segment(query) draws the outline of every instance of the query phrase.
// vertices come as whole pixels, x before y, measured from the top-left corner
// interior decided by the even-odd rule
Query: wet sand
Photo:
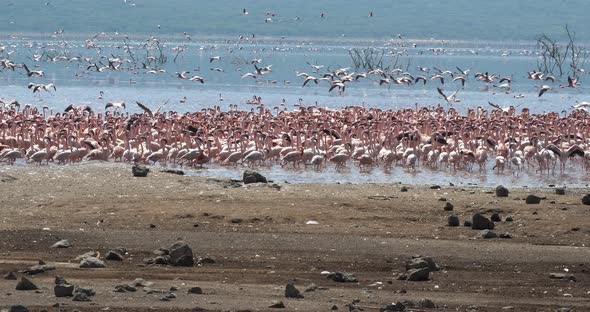
[[[577,311],[587,311],[590,305],[590,206],[583,206],[580,199],[587,189],[566,189],[566,195],[556,195],[553,188],[512,189],[508,198],[496,198],[492,188],[441,185],[441,189],[409,185],[407,192],[400,192],[401,184],[293,184],[287,183],[253,184],[235,187],[229,180],[177,175],[159,172],[155,167],[147,178],[134,178],[126,165],[105,167],[98,164],[81,164],[69,166],[0,168],[0,232],[2,239],[0,254],[0,274],[26,269],[41,259],[57,268],[30,278],[40,287],[40,292],[15,290],[16,281],[0,279],[0,308],[22,303],[34,311],[56,311],[51,305],[60,302],[67,311],[143,311],[147,310],[190,311],[197,307],[213,311],[267,311],[272,300],[283,300],[287,311],[326,311],[335,305],[341,311],[348,311],[347,304],[359,299],[355,305],[367,311],[377,311],[383,303],[424,298],[432,300],[441,310],[464,311],[470,306],[477,306],[479,311],[496,311],[511,305],[515,311],[552,311],[560,307],[573,307]],[[152,251],[172,244],[179,238],[192,246],[195,257],[210,257],[216,262],[192,267],[144,265],[142,259],[154,257]],[[483,239],[471,227],[447,227],[447,217],[454,213],[463,222],[479,211],[488,217],[496,210],[504,221],[496,222],[494,232],[512,234],[512,239]],[[418,254],[432,257],[442,270],[431,273],[429,282],[398,281],[397,276],[405,270],[405,261]],[[129,253],[122,262],[108,261],[105,269],[80,269],[74,257],[92,250],[100,251],[101,255],[118,246],[125,247]],[[72,284],[91,287],[98,293],[88,302],[74,302],[69,298],[56,298],[53,293],[54,275],[60,275]],[[151,289],[168,291],[172,285],[178,287],[174,300],[160,301],[162,293],[149,294],[141,289],[136,292],[120,293],[112,292],[115,285],[131,282],[135,277],[155,282]],[[324,289],[304,293],[304,299],[284,298],[285,284],[291,279],[300,291],[313,282]],[[338,283],[324,278],[321,271],[342,271],[354,273],[359,283]],[[549,279],[549,273],[568,273],[576,276],[577,282]],[[547,197],[541,204],[527,205],[523,200],[530,194]],[[61,239],[69,239],[74,246],[63,249],[49,247]],[[203,295],[187,294],[187,288],[201,286]],[[441,197],[454,204],[454,211],[445,211]],[[513,222],[505,222],[505,217],[513,217]],[[306,221],[318,221],[314,226]]]

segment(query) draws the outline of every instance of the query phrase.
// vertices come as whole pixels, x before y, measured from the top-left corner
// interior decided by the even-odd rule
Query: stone
[[[528,204],[540,204],[541,200],[547,198],[545,197],[541,197],[534,195],[528,195],[525,200],[525,203]]]
[[[425,309],[432,309],[436,308],[436,306],[433,301],[430,300],[425,298],[422,298],[421,300],[420,298],[416,304],[417,309],[418,308]]]
[[[239,224],[243,222],[243,219],[241,218],[231,218],[230,222],[235,224]]]
[[[209,257],[199,257],[196,262],[197,266],[203,266],[205,264],[212,264],[216,263],[215,260]]]
[[[352,273],[342,272],[333,272],[325,276],[327,278],[337,282],[345,283],[349,282],[353,283],[358,282],[357,278]]]
[[[390,303],[384,304],[380,307],[379,312],[394,312],[405,311],[406,309],[406,307],[400,302],[396,302],[398,303]]]
[[[180,175],[185,175],[184,171],[180,170],[167,169],[165,170],[160,170],[160,172],[173,174]]]
[[[493,212],[490,218],[490,220],[493,222],[501,222],[502,220],[499,213],[497,212]]]
[[[81,260],[79,267],[82,268],[104,268],[106,267],[105,263],[101,260],[95,257],[88,257],[86,258]]]
[[[510,233],[506,232],[507,233],[503,233],[499,235],[499,238],[504,239],[511,239],[512,237],[512,235]]]
[[[300,292],[294,285],[293,282],[290,282],[286,284],[285,291],[285,297],[288,298],[304,298],[304,297]]]
[[[333,306],[329,309],[332,310],[338,310],[338,306],[336,305],[331,305]]]
[[[132,169],[132,173],[134,177],[147,177],[148,174],[150,170],[146,166],[140,165],[133,165]]]
[[[142,278],[136,278],[131,282],[127,285],[134,287],[149,287],[154,285],[154,283],[149,281],[147,281]]]
[[[124,253],[121,253],[120,250],[110,250],[106,253],[105,258],[106,260],[117,261],[122,261]]]
[[[3,276],[3,279],[8,280],[17,280],[17,277],[15,273],[14,272],[10,272],[8,273]]]
[[[203,293],[201,288],[199,287],[192,287],[188,289],[187,293],[190,294],[201,294]]]
[[[47,272],[56,269],[55,266],[46,264],[39,264],[41,265],[36,265],[31,267],[28,269],[20,271],[22,273],[30,275],[35,275]]]
[[[472,222],[468,220],[465,220],[463,225],[466,227],[470,227],[472,226]]]
[[[582,204],[586,205],[590,205],[590,194],[587,194],[583,196],[581,200],[582,202]]]
[[[27,278],[23,276],[22,276],[20,281],[18,282],[16,286],[16,290],[28,291],[29,290],[37,290],[38,288],[32,281]]]
[[[400,192],[408,192],[409,189],[407,188],[409,187],[403,186],[400,188]]]
[[[433,259],[431,257],[421,256],[413,256],[410,260],[406,262],[406,270],[408,270],[426,268],[430,271],[439,271],[440,269],[439,265],[435,263]]]
[[[137,290],[137,288],[129,285],[116,285],[114,288],[113,292],[136,292]]]
[[[54,293],[56,297],[69,297],[73,296],[74,288],[74,286],[73,285],[63,284],[59,284],[61,285],[56,285],[54,288]]]
[[[304,292],[312,292],[318,290],[319,288],[315,283],[311,283],[311,284],[307,286],[304,290]]]
[[[425,281],[429,280],[429,276],[430,270],[427,268],[422,268],[420,269],[413,269],[409,270],[406,272],[407,280],[410,281]]]
[[[576,282],[576,279],[574,275],[565,273],[550,273],[549,276],[552,279],[556,279],[572,281]]]
[[[84,287],[79,287],[79,286],[75,288],[74,293],[82,293],[89,297],[92,296],[96,295],[96,293],[92,288]]]
[[[494,232],[486,229],[486,230],[481,231],[479,234],[480,237],[486,239],[495,238],[499,236]]]
[[[511,217],[507,217],[505,220],[505,222],[513,222],[513,218]]]
[[[505,187],[501,185],[497,186],[495,191],[496,195],[496,197],[508,197],[509,195],[509,190]]]
[[[28,308],[24,307],[26,306],[18,305],[12,305],[8,311],[11,312],[29,312]]]
[[[73,298],[72,301],[84,302],[91,301],[85,293],[76,293]]]
[[[448,217],[448,225],[452,227],[455,227],[460,225],[460,221],[458,217],[456,215],[452,215]]]
[[[57,285],[66,285],[68,284],[66,280],[61,276],[55,276],[54,284]]]
[[[441,186],[437,185],[434,185],[430,186],[430,189],[435,189],[436,190],[441,189]]]
[[[64,239],[62,240],[61,240],[52,245],[51,248],[68,248],[72,246],[71,242],[69,240],[65,239]]]
[[[170,264],[177,266],[194,266],[194,260],[192,248],[187,244],[181,241],[178,241],[171,246],[170,251]]]
[[[482,215],[478,213],[477,213],[473,215],[472,220],[472,229],[477,230],[481,230],[490,229],[490,230],[494,229],[494,223],[487,218]]]
[[[454,207],[454,205],[452,203],[448,202],[446,202],[444,208],[442,208],[446,211],[453,211]]]
[[[269,308],[285,308],[285,303],[284,305],[283,301],[277,300],[273,300],[269,306]]]
[[[556,188],[555,191],[556,195],[565,195],[565,188],[561,187],[562,188]]]
[[[253,170],[248,169],[243,172],[243,182],[244,184],[257,183],[267,183],[267,180],[264,176],[257,172]]]

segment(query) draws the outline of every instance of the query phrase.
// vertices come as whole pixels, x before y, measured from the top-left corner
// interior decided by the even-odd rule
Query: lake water
[[[576,41],[582,45],[590,41],[590,35],[586,30],[590,2],[579,0],[549,1],[480,1],[458,0],[441,2],[422,0],[408,2],[376,1],[226,1],[205,1],[107,0],[103,1],[57,0],[52,1],[6,0],[0,18],[2,28],[0,56],[45,71],[46,77],[29,78],[22,70],[0,72],[0,97],[60,111],[71,103],[85,104],[100,112],[108,101],[126,101],[128,111],[136,112],[135,100],[154,108],[168,100],[167,109],[181,112],[198,110],[216,105],[226,109],[235,104],[242,110],[254,109],[246,101],[254,95],[261,96],[267,108],[279,107],[284,98],[284,109],[295,109],[294,103],[334,108],[361,104],[388,109],[441,104],[447,106],[435,88],[440,87],[448,94],[458,90],[456,108],[464,112],[468,107],[487,106],[488,101],[504,106],[512,105],[530,108],[532,112],[569,111],[576,101],[590,101],[590,89],[585,82],[587,73],[579,73],[581,84],[578,88],[559,88],[560,84],[567,84],[567,75],[556,77],[556,82],[528,80],[526,73],[536,69],[539,58],[534,39],[543,32],[564,43],[566,22],[576,33]],[[365,70],[355,67],[348,52],[369,47],[384,53],[383,67],[398,67],[413,74],[429,76],[435,72],[433,67],[457,72],[456,66],[471,72],[464,89],[459,82],[446,81],[444,85],[430,79],[427,84],[379,86],[379,78],[364,79],[348,84],[345,92],[328,92],[329,84],[324,81],[302,87],[303,80],[295,72],[305,72],[318,77],[325,71],[346,67],[357,73]],[[449,174],[426,170],[410,175],[399,168],[385,176],[377,168],[370,174],[357,176],[358,167],[349,172],[307,173],[276,169],[281,179],[323,182],[355,180],[363,182],[394,180],[418,182],[427,177],[444,184]],[[472,78],[477,71],[512,77],[510,93]],[[99,72],[87,69],[88,64],[100,61],[106,65],[106,58],[114,56],[130,60],[121,65],[125,70]],[[272,71],[256,79],[240,77],[248,72],[255,72],[251,59],[261,59],[259,67],[272,65]],[[485,177],[460,173],[455,178],[486,184],[501,182],[489,173]],[[158,39],[167,62],[148,62],[148,56],[160,56],[156,49],[146,49],[146,43],[153,43],[152,36]],[[30,83],[56,84],[57,91],[33,93],[26,86]],[[175,72],[186,71],[204,78],[205,84],[175,78]],[[213,175],[234,176],[235,170],[212,166],[208,172]],[[51,60],[47,57],[88,57],[89,61]],[[539,98],[537,85],[550,85],[552,89]],[[153,74],[142,68],[142,63],[165,72]],[[312,73],[313,69],[308,63],[325,66],[317,73]],[[417,66],[430,68],[429,74],[418,71]],[[534,173],[525,183],[530,185],[537,179]],[[577,184],[587,183],[584,177],[574,178]],[[184,49],[174,61],[178,46]],[[517,178],[503,175],[507,183]],[[220,60],[210,61],[212,56],[220,56]],[[39,61],[34,61],[34,55],[42,55]],[[249,15],[241,14],[245,7]]]

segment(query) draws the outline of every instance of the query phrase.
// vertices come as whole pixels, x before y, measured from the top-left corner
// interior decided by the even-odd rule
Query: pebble
[[[448,225],[452,227],[455,227],[460,225],[460,221],[458,217],[456,215],[452,215],[448,217]]]
[[[68,240],[66,238],[55,243],[50,247],[53,248],[68,248],[72,246],[71,242]]]
[[[294,285],[293,282],[290,282],[286,284],[285,291],[285,297],[288,298],[304,298],[304,297],[300,292]]]
[[[28,291],[29,290],[37,290],[38,288],[32,281],[27,278],[23,276],[22,276],[20,281],[18,282],[16,286],[16,290]]]
[[[285,308],[285,303],[284,305],[283,301],[278,300],[274,300],[270,302],[269,308]]]

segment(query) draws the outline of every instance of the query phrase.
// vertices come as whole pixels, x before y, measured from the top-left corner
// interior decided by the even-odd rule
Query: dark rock
[[[460,225],[460,221],[458,217],[456,215],[452,215],[448,217],[448,225],[452,227],[455,227]]]
[[[8,311],[11,312],[29,312],[28,308],[24,307],[26,306],[18,305],[12,305]]]
[[[69,240],[65,239],[64,239],[62,240],[61,240],[52,245],[51,248],[68,248],[72,246],[71,242]]]
[[[431,257],[421,256],[413,256],[410,260],[406,262],[406,270],[408,270],[426,268],[430,271],[439,271],[440,269],[439,265],[435,263],[433,259]]]
[[[201,288],[199,287],[193,287],[189,288],[187,293],[190,294],[201,294],[203,293]]]
[[[331,305],[333,306],[329,309],[332,310],[338,310],[338,306],[336,305]]]
[[[565,195],[565,188],[561,187],[562,188],[557,188],[555,189],[555,193],[558,195]]]
[[[119,253],[115,251],[111,250],[110,251],[109,250],[105,256],[105,259],[108,260],[117,261],[121,261],[123,260],[123,256]]]
[[[436,306],[433,301],[423,298],[417,301],[416,305],[417,308],[426,309],[432,309],[436,308]]]
[[[546,199],[546,197],[541,197],[534,195],[528,195],[525,200],[525,203],[528,204],[540,204],[540,203],[542,199]]]
[[[14,272],[10,272],[8,273],[3,276],[3,279],[8,280],[17,280],[17,277],[15,273]]]
[[[574,281],[575,283],[576,279],[575,276],[571,274],[561,273],[550,273],[550,275],[549,275],[551,279],[558,279],[563,280]]]
[[[430,186],[430,189],[441,189],[441,186],[437,185],[434,185]]]
[[[491,221],[496,222],[500,222],[502,221],[500,216],[498,212],[494,212],[491,216]]]
[[[503,233],[499,235],[499,238],[504,239],[511,239],[512,237],[512,235],[510,233],[506,232],[507,233]]]
[[[472,220],[472,229],[477,230],[494,229],[494,223],[487,218],[482,215],[478,213],[477,213],[473,215]]]
[[[406,273],[408,282],[409,281],[425,281],[429,280],[429,276],[430,270],[427,268],[422,268],[420,269],[414,269],[408,270]]]
[[[486,229],[486,230],[481,231],[479,235],[482,238],[486,239],[495,238],[499,236],[494,232]]]
[[[466,227],[470,227],[472,226],[472,222],[468,220],[465,220],[463,225]]]
[[[243,219],[239,218],[232,218],[230,221],[231,223],[238,224],[243,222]]]
[[[197,260],[196,265],[199,266],[203,266],[205,264],[212,264],[216,263],[215,260],[209,257],[199,257]]]
[[[51,265],[44,264],[42,265],[37,265],[33,266],[28,269],[20,271],[22,273],[30,275],[35,275],[47,272],[56,269],[55,266]]]
[[[325,277],[334,281],[344,283],[351,282],[353,283],[358,281],[354,274],[345,272],[332,272]]]
[[[146,166],[138,165],[134,165],[132,168],[132,173],[134,177],[146,177],[148,174],[150,170]]]
[[[509,195],[509,190],[505,187],[501,185],[497,186],[495,191],[496,195],[496,197],[508,197]]]
[[[396,302],[398,303],[389,303],[385,304],[380,307],[379,312],[396,312],[405,311],[406,309],[406,307],[400,302]]]
[[[25,291],[30,290],[37,290],[38,288],[34,283],[25,277],[23,276],[16,286],[16,290],[21,290]]]
[[[264,176],[253,170],[248,169],[243,172],[243,182],[244,184],[257,183],[267,183],[267,179]]]
[[[154,224],[150,224],[149,227],[152,228],[156,228],[156,225]]]
[[[194,264],[193,252],[191,247],[187,244],[181,241],[180,241],[173,244],[170,249],[170,264],[177,266],[193,266]]]
[[[294,285],[292,282],[288,282],[285,289],[285,297],[288,298],[304,298],[304,297],[300,292]]]
[[[282,301],[278,300],[273,300],[269,306],[269,308],[285,308],[285,304]]]
[[[136,292],[137,290],[137,288],[130,285],[116,285],[114,288],[114,292]]]
[[[54,288],[54,293],[56,297],[69,297],[73,296],[74,288],[74,286],[73,285],[63,284],[59,284],[61,285],[56,285]]]
[[[133,282],[128,283],[129,286],[138,287],[149,287],[155,284],[142,278],[137,278],[132,281]]]
[[[90,251],[76,257],[75,259],[76,261],[80,261],[86,258],[90,257],[94,257],[98,256],[98,253],[95,251]]]
[[[586,205],[590,205],[590,194],[587,194],[583,196],[581,200],[582,202],[582,204]]]
[[[79,266],[81,268],[105,268],[106,266],[103,261],[95,257],[89,257],[82,259]]]
[[[409,187],[403,186],[400,188],[400,192],[408,192],[409,189],[407,188]]]
[[[72,301],[84,302],[91,301],[89,297],[84,293],[76,293],[73,298]]]
[[[173,174],[180,175],[185,175],[184,171],[180,170],[177,170],[167,169],[165,170],[160,170],[160,172]]]
[[[505,222],[513,222],[513,218],[511,217],[507,217],[505,220]]]
[[[452,203],[448,202],[447,201],[443,209],[446,211],[453,211],[454,207]]]
[[[442,197],[437,200],[440,201],[446,202],[448,200],[446,198]]]

